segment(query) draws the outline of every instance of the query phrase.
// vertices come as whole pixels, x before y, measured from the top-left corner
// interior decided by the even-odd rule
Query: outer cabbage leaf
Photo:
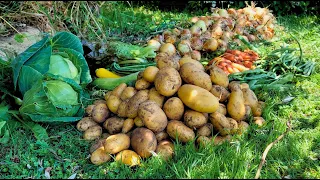
[[[80,40],[77,36],[69,32],[59,32],[52,38],[51,45],[53,48],[54,49],[65,48],[72,49],[78,52],[82,55],[84,54],[84,53],[81,41]]]

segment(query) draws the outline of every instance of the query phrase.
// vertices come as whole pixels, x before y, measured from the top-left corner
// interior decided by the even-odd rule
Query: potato
[[[175,94],[178,90],[180,87],[182,83],[182,80],[178,71],[175,69],[171,67],[166,67],[161,69],[160,69],[156,76],[154,83],[156,89],[159,93],[160,94],[164,96],[171,96]]]
[[[113,135],[112,135],[108,137],[105,141],[104,146],[106,152],[110,154],[115,154],[123,150],[128,149],[129,149],[130,145],[130,137],[128,135],[121,133]]]
[[[133,87],[126,87],[122,93],[120,97],[120,99],[124,101],[124,100],[129,99],[134,95],[136,94],[137,90]]]
[[[186,106],[187,106],[193,110],[200,112],[210,113],[214,112],[218,109],[219,105],[219,102],[217,98],[207,90],[197,86],[189,84],[184,84],[179,88],[178,92],[178,96]]]
[[[130,119],[126,119],[123,124],[122,131],[120,132],[124,133],[127,133],[128,132],[133,128],[134,124],[134,120],[129,118]]]
[[[94,121],[92,117],[85,117],[81,119],[77,124],[77,129],[80,131],[86,131],[89,127],[93,126],[98,125],[97,122]]]
[[[131,135],[131,145],[134,151],[143,158],[146,158],[151,156],[152,155],[150,151],[156,152],[155,151],[157,147],[157,142],[155,134],[150,130],[146,128],[141,127],[134,129]]]
[[[140,165],[140,156],[135,152],[131,150],[124,150],[120,152],[116,155],[115,160],[116,161],[118,161],[124,164],[131,166]]]
[[[107,106],[108,108],[111,112],[116,114],[119,106],[122,101],[119,97],[111,94],[107,100]]]
[[[106,100],[107,102],[107,100],[111,94],[112,92],[113,91],[109,91],[105,93],[104,98]]]
[[[180,98],[176,97],[172,97],[168,99],[163,106],[163,109],[167,117],[171,120],[180,120],[182,117],[184,113],[184,105]]]
[[[176,139],[176,138],[180,141],[185,143],[194,140],[195,136],[195,134],[193,130],[184,124],[180,121],[174,120],[172,120],[168,122],[167,128],[167,132],[171,138]]]
[[[101,147],[104,147],[104,143],[106,138],[101,138],[103,139],[96,139],[91,145],[91,146],[89,150],[90,154],[91,154],[96,150]]]
[[[249,127],[249,124],[247,122],[243,121],[242,121],[238,123],[238,127],[239,129],[238,133],[241,134],[242,134],[242,133],[247,131]]]
[[[172,158],[174,154],[174,144],[171,142],[167,140],[164,140],[159,142],[155,152],[166,161]]]
[[[103,127],[107,130],[109,134],[113,134],[120,133],[122,129],[124,123],[124,119],[116,116],[114,116],[112,117],[107,119],[103,125]]]
[[[93,103],[93,105],[104,104],[106,104],[106,100],[98,99],[99,100],[95,100]]]
[[[137,92],[133,97],[129,99],[127,111],[127,117],[132,119],[136,117],[138,114],[138,108],[141,103],[147,100],[148,100],[149,97],[148,96],[149,90],[141,90]]]
[[[205,70],[205,69],[202,64],[198,61],[193,59],[189,56],[186,56],[182,57],[179,61],[180,67],[184,65],[186,63],[191,63],[193,64],[195,68],[200,69],[203,71]]]
[[[85,132],[84,130],[83,137],[86,140],[92,140],[96,139],[100,137],[102,133],[102,127],[98,125],[93,126],[89,127]]]
[[[108,133],[102,133],[101,138],[104,139],[105,139],[111,135]]]
[[[192,84],[203,88],[209,91],[212,89],[212,83],[209,75],[202,70],[203,69],[198,69],[191,63],[186,63],[182,65],[179,71],[181,76],[182,80],[189,84]]]
[[[251,107],[247,105],[245,105],[245,112],[246,110],[244,119],[241,120],[244,121],[250,122],[251,121],[253,117]]]
[[[233,81],[229,83],[228,88],[230,91],[241,90],[241,86],[239,81]]]
[[[211,142],[212,144],[212,141],[209,137],[205,136],[199,136],[196,141],[199,146],[205,146],[210,144]]]
[[[265,122],[264,118],[260,117],[254,117],[254,124],[257,124],[260,128]]]
[[[208,137],[212,134],[213,126],[211,123],[207,123],[198,129],[197,130],[197,136],[206,136]]]
[[[243,88],[242,91],[244,100],[244,104],[247,105],[248,105],[252,108],[255,109],[258,105],[258,100],[255,94],[251,89],[247,88]]]
[[[211,90],[209,91],[220,100],[218,101],[221,102],[225,102],[228,98],[230,94],[230,92],[225,88],[221,86],[217,85],[213,85]]]
[[[117,115],[120,117],[127,117],[127,112],[129,101],[129,99],[127,99],[123,101],[119,104],[117,111]]]
[[[164,101],[165,97],[163,95],[159,94],[159,92],[154,88],[156,87],[154,87],[150,89],[149,92],[149,100],[155,101],[158,105],[161,109],[162,108]]]
[[[227,113],[227,110],[225,105],[220,103],[218,108],[216,112],[218,112],[224,115],[228,114]]]
[[[249,89],[250,88],[248,84],[246,83],[241,83],[240,86],[241,89],[248,88]]]
[[[210,114],[210,120],[213,125],[213,128],[218,131],[220,132],[221,136],[225,136],[229,134],[233,134],[237,131],[238,127],[238,125],[236,121],[229,118],[229,119],[222,114],[217,112]]]
[[[111,160],[111,156],[105,152],[104,148],[103,146],[99,148],[94,151],[91,155],[90,160],[93,164],[98,165],[100,165]]]
[[[205,114],[196,111],[190,110],[186,110],[186,112],[184,114],[184,121],[186,125],[192,129],[194,129],[202,127],[203,125],[207,123],[207,118],[203,115]]]
[[[234,119],[239,122],[240,121],[244,119],[245,119],[246,111],[244,101],[243,94],[241,90],[242,89],[236,89],[232,91],[229,97],[229,99],[227,105],[227,111],[230,116]]]
[[[143,80],[144,79],[149,82],[152,83],[154,82],[156,75],[158,72],[159,70],[160,69],[155,66],[150,66],[148,67],[144,70],[143,76]]]
[[[226,141],[230,141],[231,139],[231,135],[226,135],[228,136],[216,136],[212,138],[214,142],[214,145],[219,145]]]
[[[119,85],[114,89],[112,91],[110,95],[112,95],[116,96],[120,98],[120,97],[123,92],[127,87],[127,84],[126,83],[122,83]]]
[[[166,53],[161,52],[157,54],[155,58],[157,68],[159,68],[159,70],[164,69],[162,68],[170,67],[176,69],[174,70],[178,70],[180,69],[180,65],[178,61],[176,61],[173,57]]]
[[[155,133],[163,131],[166,127],[168,122],[166,115],[162,109],[158,106],[156,102],[149,100],[146,101],[140,104],[138,111],[138,116],[142,119],[144,124],[147,128],[151,130]]]
[[[144,123],[142,119],[138,116],[134,119],[134,124],[138,127],[140,127],[144,126]]]
[[[92,117],[95,122],[100,123],[104,122],[106,119],[107,118],[109,117],[110,113],[106,104],[101,104],[103,103],[99,104],[95,105],[95,106],[92,111]]]
[[[158,143],[159,142],[163,140],[168,139],[169,135],[164,131],[161,131],[163,132],[160,132],[156,134],[155,135]]]
[[[137,79],[143,79],[143,75],[144,71],[140,71],[137,76]]]
[[[148,89],[150,87],[151,83],[142,78],[143,79],[137,79],[135,83],[135,88],[138,90]]]
[[[265,103],[261,101],[259,101],[257,106],[252,108],[251,108],[253,116],[259,117],[262,116],[263,109],[265,105]]]
[[[225,88],[227,88],[229,83],[228,75],[221,69],[218,67],[214,65],[212,65],[208,67],[209,72],[212,83],[217,84],[215,85],[219,85]]]
[[[85,109],[85,111],[88,116],[92,116],[92,112],[95,106],[93,103],[92,105],[88,105]]]

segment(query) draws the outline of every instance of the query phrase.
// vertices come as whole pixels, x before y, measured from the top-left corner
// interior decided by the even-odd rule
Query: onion
[[[201,28],[197,26],[193,25],[190,29],[190,31],[193,36],[200,36],[201,34]]]
[[[218,39],[223,35],[223,31],[220,25],[218,25],[212,30],[211,37],[217,39]]]
[[[191,48],[195,50],[201,50],[202,49],[203,43],[199,37],[192,37],[190,41],[191,43]]]
[[[237,11],[233,8],[229,8],[227,11],[229,15],[233,16],[234,17],[238,16],[237,15]]]
[[[193,17],[189,20],[193,23],[195,23],[200,19],[197,17]]]
[[[227,47],[228,43],[229,42],[222,39],[218,39],[217,41],[218,43],[218,47]]]
[[[162,35],[157,35],[153,38],[152,39],[157,41],[161,43],[163,43],[164,39]]]
[[[218,13],[221,17],[225,17],[228,18],[229,16],[228,11],[224,9],[219,9]]]
[[[201,59],[201,53],[199,51],[195,50],[194,49],[191,53],[191,58],[198,61]]]
[[[206,50],[213,51],[217,50],[218,46],[218,43],[216,39],[212,38],[206,41],[205,42],[203,46],[203,49]]]
[[[172,35],[172,32],[168,30],[166,30],[163,32],[163,36],[165,40],[166,40],[168,36]]]
[[[178,51],[182,54],[184,55],[185,54],[189,53],[191,50],[191,46],[190,48],[191,44],[190,41],[186,40],[182,40],[178,45]]]
[[[251,41],[255,41],[256,39],[256,37],[254,35],[250,34],[248,35],[247,36],[248,40]]]
[[[262,22],[261,22],[263,25],[267,23],[271,18],[271,16],[269,14],[262,17]]]
[[[160,52],[164,52],[168,54],[169,55],[174,55],[176,53],[176,49],[174,45],[170,43],[167,43],[163,44],[160,48]]]
[[[205,32],[201,34],[200,39],[202,40],[206,40],[211,38],[211,32],[209,30],[205,31]]]
[[[183,29],[181,32],[181,38],[180,36],[181,40],[191,39],[190,38],[192,37],[191,33],[189,29]]]
[[[169,35],[165,38],[165,42],[168,43],[174,44],[176,41],[177,37],[174,35]]]
[[[212,20],[208,20],[210,19],[206,16],[201,16],[199,19],[205,22],[206,26],[207,27],[211,26],[213,22]]]
[[[256,7],[255,9],[256,15],[259,19],[260,18],[267,14],[268,13],[266,8],[264,8]]]
[[[182,33],[181,32],[179,29],[175,28],[172,30],[172,34],[176,36],[178,36]]]
[[[224,31],[226,32],[223,32],[222,38],[224,41],[228,41],[232,39],[233,37],[233,33],[229,31]]]
[[[212,13],[211,16],[215,19],[216,18],[220,18],[220,15],[217,13]]]
[[[200,28],[202,32],[203,32],[207,31],[207,27],[205,22],[202,20],[198,20],[195,24],[194,26],[196,26]]]
[[[246,14],[249,20],[254,20],[254,17],[256,13],[252,7],[247,7],[243,9],[245,16]]]
[[[153,49],[155,50],[153,51],[159,51],[160,47],[161,47],[161,43],[158,41],[154,39],[152,39],[148,41],[147,45]]]

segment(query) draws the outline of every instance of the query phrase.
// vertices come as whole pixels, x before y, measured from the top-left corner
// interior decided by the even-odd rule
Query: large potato
[[[161,95],[166,96],[171,96],[175,94],[178,90],[180,87],[182,83],[182,80],[178,71],[175,69],[171,67],[166,67],[164,68],[159,70],[159,71],[156,76],[154,83],[156,89]]]
[[[116,114],[119,106],[122,101],[120,98],[121,97],[116,96],[111,94],[107,100],[107,106],[108,108],[111,112]]]
[[[228,75],[221,69],[218,67],[214,65],[212,65],[208,67],[209,72],[211,80],[214,84],[222,86],[222,87],[227,88],[229,83]]]
[[[159,92],[154,88],[156,87],[154,87],[150,89],[149,92],[149,100],[155,101],[158,105],[161,109],[162,108],[165,97],[163,95],[159,94]]]
[[[102,104],[99,104],[95,105],[92,111],[92,117],[95,122],[100,123],[104,122],[106,119],[107,118],[109,117],[110,113],[106,104],[100,103]]]
[[[93,126],[98,125],[97,122],[94,121],[92,117],[85,117],[81,119],[77,124],[77,129],[80,131],[86,131],[89,127]]]
[[[122,133],[126,133],[130,131],[134,126],[134,120],[129,118],[125,120],[123,124],[122,131]]]
[[[164,140],[159,142],[155,152],[161,157],[165,160],[168,160],[172,158],[174,153],[174,144],[171,142],[167,140]]]
[[[191,63],[186,63],[182,65],[179,71],[182,79],[186,82],[186,83],[195,85],[203,88],[209,91],[210,91],[212,87],[212,83],[209,75],[202,70],[203,69],[198,69]]]
[[[138,112],[138,116],[142,119],[145,126],[149,129],[156,133],[159,132],[163,131],[166,127],[168,122],[167,119],[166,115],[162,109],[158,106],[156,102],[149,100],[146,101],[140,104]]]
[[[166,53],[160,52],[160,54],[159,52],[155,58],[157,68],[162,69],[167,67],[171,67],[177,70],[181,69],[180,68],[180,66],[179,62],[174,59],[174,56],[170,55]]]
[[[94,151],[91,155],[90,160],[92,163],[96,165],[100,165],[111,160],[112,159],[110,155],[106,153],[104,148],[103,146],[99,148]]]
[[[117,111],[117,115],[120,117],[127,117],[127,112],[129,101],[129,99],[125,99],[127,100],[123,100],[119,105]]]
[[[154,135],[156,135],[157,142],[161,142],[160,141],[168,139],[169,136],[165,131],[161,131],[163,132],[160,132]]]
[[[223,115],[223,114],[216,112],[211,114],[210,115],[210,120],[213,125],[213,128],[218,131],[220,132],[221,136],[225,136],[229,134],[233,134],[237,131],[238,127],[238,125],[236,121],[228,118]]]
[[[128,135],[121,133],[113,135],[112,135],[107,138],[106,139],[104,143],[104,147],[106,152],[110,154],[115,154],[123,150],[128,149],[129,149],[130,145],[130,137]]]
[[[84,130],[83,137],[86,140],[92,140],[97,139],[101,136],[102,132],[102,127],[98,125],[93,126],[89,127],[85,132]]]
[[[245,105],[249,105],[252,108],[254,108],[258,106],[258,100],[255,94],[251,89],[247,88],[242,88],[243,97],[244,99],[244,103]]]
[[[235,89],[232,91],[231,92],[227,105],[227,111],[230,116],[234,119],[239,122],[240,121],[245,119],[246,111],[244,101],[243,94],[240,88],[239,89]]]
[[[114,116],[112,117],[107,119],[103,125],[106,130],[107,128],[107,130],[109,134],[114,134],[119,133],[123,130],[122,129],[124,123],[124,119],[116,116]]]
[[[124,100],[129,99],[134,95],[136,94],[137,90],[133,87],[126,87],[122,93],[120,97],[120,99],[124,101]]]
[[[93,103],[92,105],[88,105],[85,109],[86,115],[88,116],[92,116],[92,112],[95,106]]]
[[[151,83],[142,78],[143,79],[137,79],[135,83],[135,88],[138,90],[148,89],[150,87]]]
[[[193,130],[184,124],[183,123],[183,122],[176,120],[172,120],[168,122],[167,128],[167,132],[171,138],[176,139],[176,138],[180,141],[185,143],[194,140],[195,136],[195,134]]]
[[[135,152],[131,150],[124,150],[120,152],[116,155],[115,160],[115,161],[119,161],[127,165],[131,166],[140,165],[140,156]]]
[[[184,121],[186,125],[192,129],[200,128],[202,126],[207,123],[207,118],[203,115],[205,114],[196,111],[190,110],[186,110],[186,112],[184,114]]]
[[[138,113],[138,109],[140,104],[145,101],[148,100],[149,97],[148,96],[149,90],[141,90],[137,92],[133,97],[129,99],[127,110],[127,117],[132,119],[136,117],[137,117]]]
[[[121,83],[121,84],[116,87],[116,88],[112,90],[110,95],[112,95],[116,96],[120,98],[120,97],[123,92],[127,87],[127,84],[125,83]]]
[[[211,123],[207,123],[198,129],[197,130],[197,136],[206,136],[208,137],[212,134],[213,126]]]
[[[203,71],[205,70],[205,69],[202,64],[198,61],[193,59],[189,56],[186,56],[182,57],[179,61],[180,67],[184,65],[186,63],[191,63],[193,64],[195,68],[200,69]]]
[[[143,80],[144,79],[149,82],[152,83],[154,82],[156,75],[158,72],[159,70],[160,69],[155,66],[150,66],[148,67],[144,70],[143,76]]]
[[[186,106],[187,106],[193,110],[200,112],[210,113],[214,112],[218,109],[219,105],[219,103],[218,98],[217,98],[207,90],[197,86],[189,84],[185,84],[180,87],[178,91],[178,96]]]
[[[90,154],[91,154],[96,150],[101,147],[104,147],[104,143],[106,138],[102,138],[100,139],[96,139],[91,145],[90,149],[89,150]]]
[[[152,156],[151,151],[155,152],[155,151],[157,147],[157,142],[155,134],[150,130],[146,128],[140,128],[142,127],[134,129],[131,135],[131,145],[134,151],[138,154],[143,158],[146,158]]]
[[[211,90],[210,91],[212,94],[216,96],[219,100],[219,102],[225,102],[228,98],[230,94],[230,92],[225,88],[219,85],[213,85]]]
[[[184,105],[182,101],[177,97],[172,97],[168,99],[163,106],[163,109],[167,117],[171,120],[180,120],[182,117],[184,113]]]

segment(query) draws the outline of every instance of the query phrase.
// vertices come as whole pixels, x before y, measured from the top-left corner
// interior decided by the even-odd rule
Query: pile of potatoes
[[[199,145],[217,145],[231,138],[233,134],[241,134],[249,127],[250,122],[261,126],[264,120],[261,116],[264,103],[258,100],[256,96],[246,83],[240,83],[236,81],[230,82],[226,73],[215,65],[203,67],[197,59],[185,61],[182,57],[179,61],[169,61],[163,62],[158,59],[157,66],[151,66],[140,72],[135,83],[135,87],[129,87],[124,83],[105,94],[105,100],[97,100],[86,108],[86,116],[77,123],[77,129],[84,132],[83,139],[94,141],[90,149],[91,162],[98,165],[114,159],[131,166],[139,165],[141,158],[147,158],[153,155],[158,155],[167,160],[174,156],[174,140],[186,143],[194,141]]]

